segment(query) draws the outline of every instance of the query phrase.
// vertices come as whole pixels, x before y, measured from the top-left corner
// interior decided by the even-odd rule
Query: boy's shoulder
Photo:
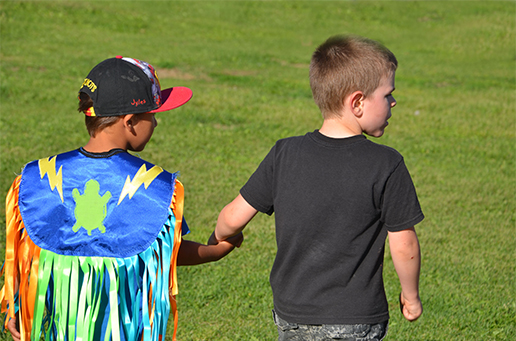
[[[317,131],[313,131],[301,136],[293,136],[281,139],[277,141],[271,150],[269,157],[273,160],[284,162],[292,162],[296,163],[303,158],[304,166],[315,165],[320,166],[329,162],[333,164],[345,164],[364,169],[381,169],[392,171],[405,161],[402,154],[392,147],[374,142],[370,140],[364,135],[360,135],[339,139],[330,138],[321,134]]]
[[[356,153],[360,159],[364,160],[365,163],[372,165],[383,165],[382,168],[389,169],[393,169],[397,167],[404,159],[401,153],[394,148],[393,147],[375,142],[368,139],[364,135],[364,143],[357,147]]]
[[[131,185],[143,184],[146,188],[155,180],[163,181],[174,184],[178,173],[170,173],[161,167],[129,153],[121,149],[116,149],[103,153],[91,153],[81,148],[32,161],[28,163],[23,167],[22,174],[22,182],[29,183],[33,181],[42,182],[47,177],[51,187],[59,185],[58,188],[62,188],[67,179],[77,179],[70,183],[70,185],[75,185],[79,182],[89,181],[91,179],[111,185],[120,182],[124,183],[129,181]]]
[[[289,136],[284,138],[278,139],[275,143],[276,146],[281,146],[291,144],[295,144],[299,143],[304,139],[305,139],[308,134],[311,134],[309,133],[308,133],[304,135]]]
[[[367,144],[370,149],[375,150],[380,154],[382,154],[390,158],[403,158],[402,154],[399,151],[392,147],[387,145],[378,143],[367,139]]]
[[[141,166],[141,165],[145,164],[146,168],[153,167],[157,167],[162,168],[146,160],[131,154],[121,149],[115,149],[102,153],[92,153],[81,148],[76,149],[61,153],[56,154],[46,157],[28,162],[23,168],[24,169],[32,164],[39,164],[40,168],[47,164],[54,165],[57,163],[62,165],[73,162],[83,162],[85,167],[93,167],[96,163],[87,162],[87,160],[101,160],[108,161],[115,164],[120,163],[124,165],[129,165],[129,164]],[[116,172],[116,169],[105,169],[106,172],[112,171]]]
[[[280,149],[286,147],[301,145],[305,145],[307,147],[314,144],[324,148],[341,149],[341,148],[362,150],[391,158],[402,158],[402,154],[392,147],[372,141],[364,135],[358,135],[345,138],[334,138],[328,137],[322,134],[317,130],[306,133],[305,135],[293,136],[288,137],[277,140],[275,144],[275,147]],[[304,144],[308,142],[310,144]]]

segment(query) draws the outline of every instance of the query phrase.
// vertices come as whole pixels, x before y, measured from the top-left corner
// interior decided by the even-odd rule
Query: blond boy
[[[391,148],[371,142],[363,134],[375,137],[382,136],[396,102],[393,96],[397,60],[390,51],[375,41],[355,36],[337,36],[329,39],[314,51],[310,67],[310,82],[314,99],[325,119],[320,129],[305,135],[279,140],[241,190],[239,195],[221,211],[213,238],[220,241],[240,233],[257,212],[275,213],[277,253],[270,277],[274,301],[273,317],[278,328],[279,340],[382,340],[386,335],[389,316],[382,276],[385,240],[388,235],[392,257],[401,285],[400,301],[404,317],[412,322],[422,314],[422,307],[419,295],[420,249],[414,226],[424,219],[414,187],[401,155]]]

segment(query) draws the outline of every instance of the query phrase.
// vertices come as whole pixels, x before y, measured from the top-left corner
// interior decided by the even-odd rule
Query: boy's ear
[[[136,122],[136,120],[133,114],[126,114],[122,119],[124,127],[125,128],[131,131],[133,131],[134,127],[134,125]]]
[[[133,116],[135,116],[132,114],[127,114],[129,115],[124,115],[124,119],[123,117],[122,120],[124,123],[124,127],[131,128],[132,128],[134,124],[134,120]]]
[[[349,105],[352,112],[356,117],[361,117],[363,113],[363,102],[365,98],[365,97],[362,91],[356,91],[350,95],[349,98]]]

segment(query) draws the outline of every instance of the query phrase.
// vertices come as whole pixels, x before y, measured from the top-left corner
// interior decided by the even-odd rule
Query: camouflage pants
[[[278,330],[278,341],[319,341],[334,340],[357,341],[378,341],[383,340],[387,332],[388,321],[381,323],[372,325],[366,324],[344,325],[307,325],[292,323],[282,320],[273,310],[273,317]]]

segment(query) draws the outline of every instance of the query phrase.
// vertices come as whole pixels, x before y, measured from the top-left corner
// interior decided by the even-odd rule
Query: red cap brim
[[[169,88],[161,91],[161,99],[163,104],[158,108],[154,110],[150,111],[150,113],[156,113],[171,110],[181,106],[188,102],[193,96],[192,90],[186,87],[172,87],[174,88]]]

